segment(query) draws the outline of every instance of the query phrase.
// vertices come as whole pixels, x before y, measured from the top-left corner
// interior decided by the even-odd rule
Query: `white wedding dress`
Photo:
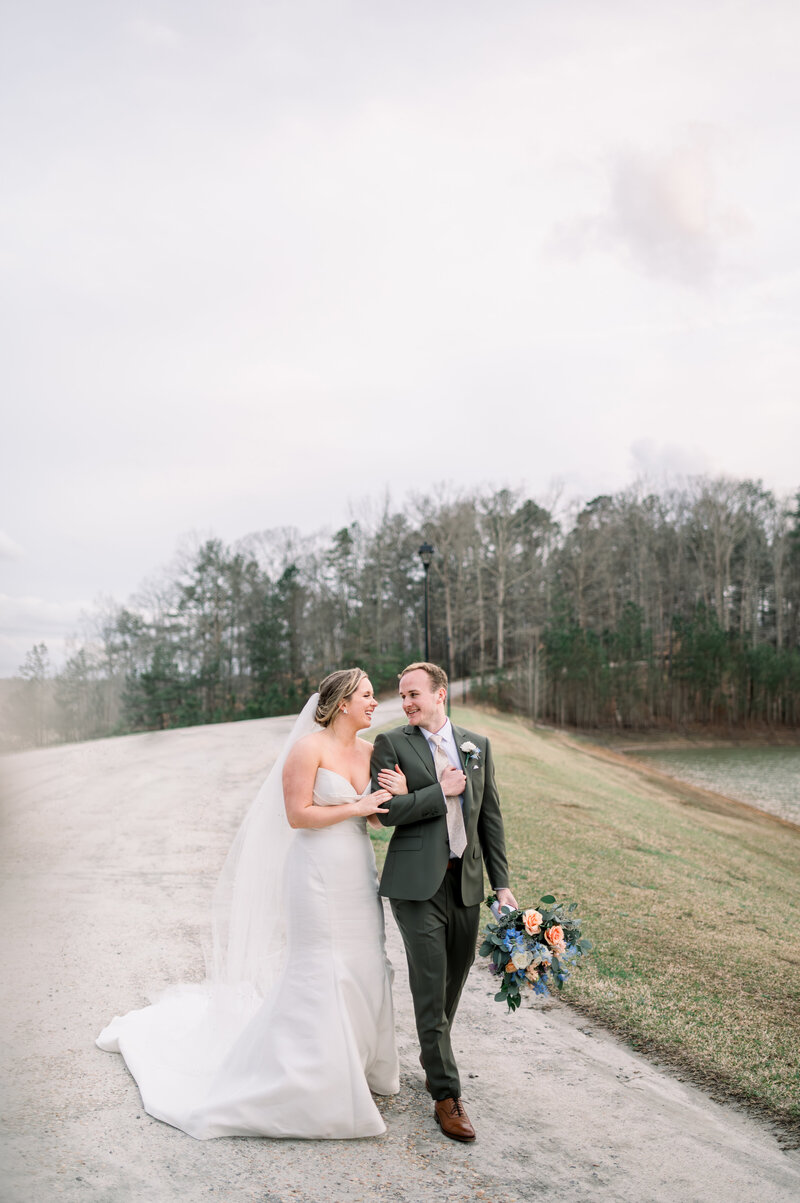
[[[392,970],[385,954],[383,912],[378,896],[375,861],[364,818],[350,818],[325,828],[296,830],[288,840],[283,883],[286,921],[286,948],[283,971],[263,999],[253,986],[216,982],[171,988],[153,1005],[114,1019],[96,1041],[103,1050],[121,1052],[137,1083],[147,1112],[198,1139],[235,1135],[312,1138],[350,1138],[380,1135],[386,1128],[370,1092],[385,1096],[398,1092],[399,1080],[391,990]],[[350,781],[322,767],[316,774],[313,799],[318,806],[335,806],[358,796]]]

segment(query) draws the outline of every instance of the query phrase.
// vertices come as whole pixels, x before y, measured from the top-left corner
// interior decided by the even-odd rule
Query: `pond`
[[[773,746],[761,747],[734,747],[666,749],[652,752],[636,752],[635,759],[645,761],[674,777],[745,802],[800,824],[800,747]]]

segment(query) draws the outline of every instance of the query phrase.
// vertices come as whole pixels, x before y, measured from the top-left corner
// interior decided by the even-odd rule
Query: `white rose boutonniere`
[[[465,759],[466,765],[471,765],[473,771],[479,767],[478,763],[481,753],[479,748],[471,741],[466,740],[460,745],[460,749],[465,755]]]

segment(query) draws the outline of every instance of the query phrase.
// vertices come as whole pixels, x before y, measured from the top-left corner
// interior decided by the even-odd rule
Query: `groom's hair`
[[[430,679],[432,691],[448,687],[448,678],[444,669],[437,665],[430,662],[416,662],[409,665],[398,674],[398,680],[408,673],[420,669],[426,672]]]

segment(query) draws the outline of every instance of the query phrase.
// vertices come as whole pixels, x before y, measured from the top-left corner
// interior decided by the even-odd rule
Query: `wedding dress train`
[[[284,892],[287,929],[286,959],[280,979],[262,1000],[255,988],[216,984],[172,988],[153,1005],[114,1019],[96,1041],[103,1050],[121,1052],[139,1087],[147,1112],[199,1139],[233,1135],[314,1138],[352,1138],[378,1135],[386,1129],[370,1092],[386,1096],[400,1089],[391,991],[392,971],[385,954],[383,912],[378,896],[375,861],[364,818],[350,818],[322,829],[301,829],[293,833],[286,858]],[[358,794],[349,781],[331,770],[319,768],[315,779],[314,802],[322,807],[351,801]]]

